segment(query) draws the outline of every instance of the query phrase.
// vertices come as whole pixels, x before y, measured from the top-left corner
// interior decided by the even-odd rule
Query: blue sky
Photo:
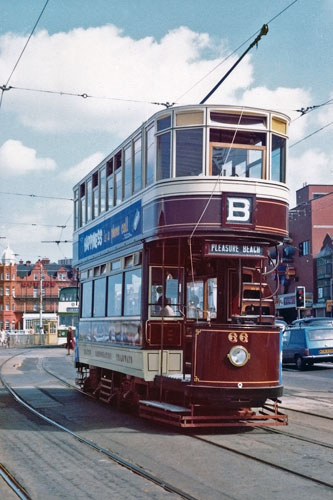
[[[21,260],[34,260],[45,255],[54,260],[71,256],[71,244],[40,243],[46,240],[71,240],[71,201],[39,197],[71,198],[73,185],[132,131],[160,107],[150,105],[149,101],[175,101],[180,104],[198,103],[245,49],[263,24],[270,21],[269,32],[251,52],[209,102],[251,105],[277,109],[291,116],[290,145],[333,121],[332,102],[300,118],[295,110],[321,104],[333,98],[333,52],[332,48],[333,0],[297,0],[292,6],[293,0],[118,0],[50,0],[31,40],[9,83],[15,87],[94,95],[89,99],[71,96],[41,93],[13,89],[4,93],[0,114],[0,234],[0,250],[8,243]],[[291,205],[294,206],[294,191],[305,183],[333,183],[333,126],[328,127],[290,149],[288,182],[291,189]],[[0,26],[0,86],[5,84],[46,0],[0,0],[2,22]],[[249,38],[248,42],[223,64],[218,64]],[[139,104],[125,99],[145,100]],[[26,197],[21,194],[34,194],[38,197]]]

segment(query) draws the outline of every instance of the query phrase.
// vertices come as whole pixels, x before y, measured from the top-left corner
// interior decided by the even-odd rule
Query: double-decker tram
[[[183,427],[286,424],[286,416],[279,412],[277,402],[282,393],[280,332],[274,321],[274,292],[266,281],[273,270],[268,253],[287,236],[288,189],[285,183],[288,117],[278,112],[254,108],[212,105],[175,106],[156,113],[74,187],[74,264],[80,271],[80,315],[77,356],[78,382],[105,402],[135,406],[143,417]]]

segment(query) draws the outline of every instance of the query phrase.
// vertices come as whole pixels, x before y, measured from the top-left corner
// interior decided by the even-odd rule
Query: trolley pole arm
[[[236,67],[250,50],[256,45],[257,45],[261,38],[267,34],[268,32],[268,25],[264,24],[261,29],[261,30],[259,34],[246,50],[235,63],[222,78],[200,103],[200,104],[204,104],[207,100],[218,88],[226,79],[230,74]]]

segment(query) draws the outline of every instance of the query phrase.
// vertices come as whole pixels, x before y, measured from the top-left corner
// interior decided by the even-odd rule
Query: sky
[[[28,39],[47,0],[0,0],[0,86],[3,90],[0,111],[0,254],[9,243],[18,260],[34,261],[47,256],[53,261],[72,257],[72,187],[150,116],[165,107],[151,103],[174,102],[179,105],[199,103],[221,78],[255,38],[264,23],[268,23],[269,31],[207,102],[230,105],[256,106],[283,112],[291,117],[287,182],[290,188],[290,207],[295,206],[295,190],[306,184],[333,184],[333,0],[124,0],[49,0],[32,36]],[[304,116],[297,110],[311,108]]]

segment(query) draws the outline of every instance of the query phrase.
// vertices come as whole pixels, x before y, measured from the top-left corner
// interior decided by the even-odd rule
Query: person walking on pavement
[[[73,351],[74,347],[74,338],[72,329],[69,326],[67,333],[67,345],[66,343],[67,351],[67,355],[70,355],[70,350],[72,349]]]

